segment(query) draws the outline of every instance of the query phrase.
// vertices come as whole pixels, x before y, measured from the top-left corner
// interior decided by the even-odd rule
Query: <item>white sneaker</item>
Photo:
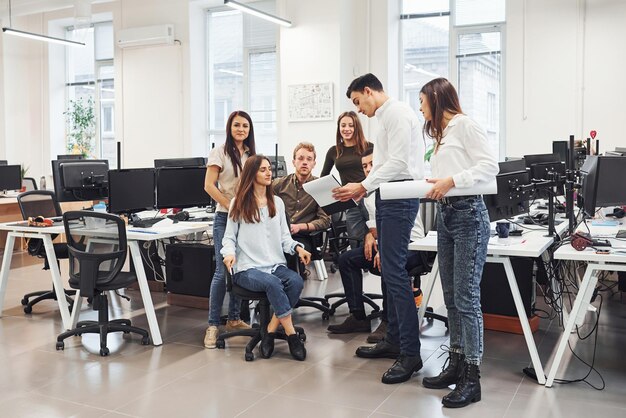
[[[218,335],[219,332],[217,327],[215,326],[209,326],[206,331],[204,339],[204,344],[205,348],[212,349],[216,348],[216,342]]]

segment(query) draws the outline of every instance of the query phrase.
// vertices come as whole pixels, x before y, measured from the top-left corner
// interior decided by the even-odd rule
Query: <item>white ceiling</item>
[[[18,16],[51,11],[73,7],[77,0],[11,0],[12,16]],[[0,0],[0,18],[3,19],[9,15],[9,0]],[[111,2],[116,0],[90,0],[92,4]]]

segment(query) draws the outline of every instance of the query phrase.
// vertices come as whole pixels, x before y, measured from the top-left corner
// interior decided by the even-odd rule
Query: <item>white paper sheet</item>
[[[334,199],[332,195],[332,189],[342,186],[340,182],[331,172],[331,174],[306,183],[302,186],[306,192],[314,198],[318,205],[322,207],[338,202],[338,200]]]
[[[413,198],[424,198],[428,192],[432,189],[433,185],[425,180],[410,181],[386,183],[381,184],[380,189],[381,199],[385,200]],[[488,195],[497,193],[497,184],[494,178],[493,182],[483,183],[479,183],[472,187],[468,188],[452,188],[446,195],[446,197],[473,195]]]

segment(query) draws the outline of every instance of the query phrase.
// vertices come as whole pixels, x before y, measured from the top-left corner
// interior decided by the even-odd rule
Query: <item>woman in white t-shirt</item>
[[[226,227],[230,202],[233,198],[241,176],[242,169],[247,158],[256,154],[253,124],[249,115],[243,111],[235,111],[230,114],[227,122],[226,137],[225,143],[211,151],[208,158],[204,189],[215,201],[217,205],[213,226],[213,239],[215,250],[215,269],[210,288],[208,327],[205,334],[204,343],[206,348],[215,348],[218,335],[222,307],[226,292],[226,283],[223,259],[221,255],[222,241]],[[241,300],[231,295],[229,302],[228,317],[226,325],[226,331],[249,328],[249,325],[240,319]]]
[[[489,146],[483,129],[474,121],[462,113],[456,90],[446,78],[437,78],[424,85],[420,93],[421,111],[425,118],[424,133],[435,140],[435,148],[430,160],[433,178],[428,180],[434,185],[425,197],[437,200],[437,237],[439,269],[449,321],[450,339],[449,361],[447,367],[437,376],[424,378],[423,385],[428,388],[443,389],[455,383],[455,390],[444,397],[442,402],[445,407],[462,407],[481,400],[479,368],[483,352],[483,326],[480,299],[480,282],[486,257],[490,230],[488,213],[482,196],[466,194],[456,197],[445,197],[452,187],[459,189],[470,188],[478,182],[486,182],[494,180],[499,168],[495,157]]]

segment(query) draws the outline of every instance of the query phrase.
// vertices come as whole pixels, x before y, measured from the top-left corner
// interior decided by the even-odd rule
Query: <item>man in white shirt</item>
[[[381,184],[386,182],[423,179],[423,162],[424,148],[421,132],[421,125],[415,112],[406,104],[389,98],[384,91],[382,84],[373,74],[366,74],[352,81],[347,91],[347,95],[360,112],[369,117],[377,116],[380,124],[379,133],[375,143],[372,171],[362,183],[349,183],[333,190],[333,195],[337,200],[362,199],[368,191],[376,191],[376,222],[378,234],[378,243],[383,277],[388,293],[388,330],[384,340],[371,347],[358,347],[356,356],[367,358],[393,358],[397,361],[382,375],[382,382],[388,384],[404,382],[422,367],[420,349],[418,317],[412,290],[411,281],[405,268],[407,260],[411,230],[419,208],[419,199],[381,200],[378,189]]]

